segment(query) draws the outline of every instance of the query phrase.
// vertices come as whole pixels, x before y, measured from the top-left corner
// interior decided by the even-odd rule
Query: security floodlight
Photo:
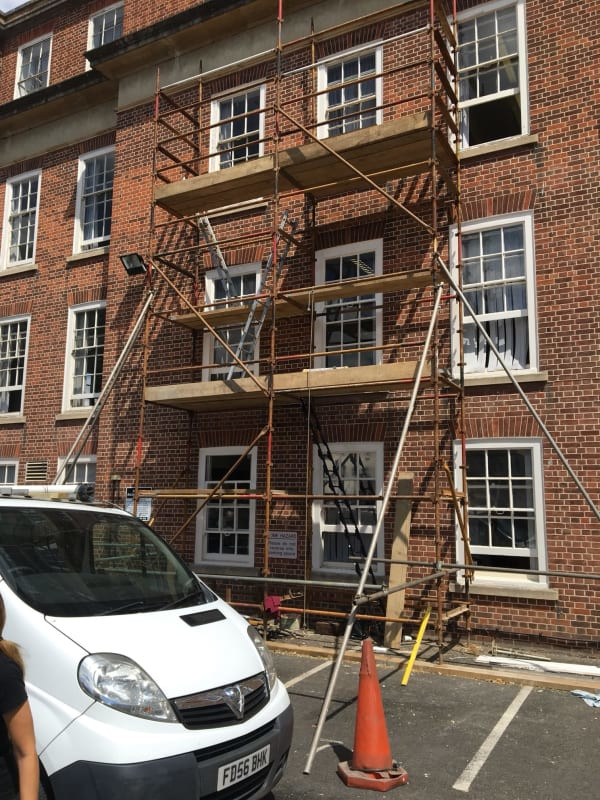
[[[128,275],[131,276],[147,273],[147,267],[141,255],[137,253],[131,253],[129,254],[120,255],[119,257]]]

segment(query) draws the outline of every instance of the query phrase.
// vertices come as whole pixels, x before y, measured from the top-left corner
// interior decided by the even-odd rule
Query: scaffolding
[[[449,221],[456,224],[460,251],[460,176],[456,4],[442,0],[401,3],[324,30],[311,29],[305,37],[283,44],[283,0],[276,0],[276,47],[258,62],[255,57],[171,86],[161,86],[157,70],[154,110],[153,198],[148,249],[148,286],[156,296],[146,330],[139,440],[143,440],[146,403],[197,413],[262,408],[265,424],[229,470],[210,489],[155,488],[151,494],[165,502],[174,498],[197,499],[197,507],[172,538],[177,538],[214,498],[249,499],[263,503],[263,580],[270,577],[269,548],[273,510],[278,502],[299,501],[298,495],[273,486],[274,410],[288,405],[304,409],[307,427],[307,470],[313,441],[323,466],[328,492],[319,495],[306,491],[302,499],[308,512],[310,500],[334,501],[348,547],[360,577],[356,597],[362,606],[367,577],[377,584],[371,565],[389,501],[423,499],[432,504],[434,540],[432,565],[444,562],[443,508],[457,516],[469,565],[466,498],[456,487],[444,454],[448,441],[461,440],[464,470],[464,383],[461,335],[458,378],[452,376],[439,318],[442,305],[458,298],[458,330],[462,329],[460,274],[455,289],[449,291],[442,253]],[[383,201],[382,219],[406,220],[428,246],[417,268],[368,269],[332,282],[299,281],[286,270],[291,257],[314,258],[320,206],[352,191]],[[402,395],[402,431],[385,490],[380,495],[346,494],[314,405],[321,398],[386,402],[390,394],[397,408]],[[421,315],[424,340],[408,342],[416,359],[404,357],[398,340],[315,349],[315,326],[337,302],[354,311],[364,297],[373,298],[369,312],[409,309]],[[156,317],[191,333],[211,336],[221,360],[164,368],[149,367],[150,329]],[[404,445],[417,403],[428,408],[432,431],[430,492],[412,495],[394,493]],[[365,74],[341,76],[333,88],[318,73],[340,50],[327,57],[327,43],[337,39],[352,44],[352,54],[380,52]],[[434,568],[410,585],[434,583],[437,607],[433,616],[441,659],[445,623],[459,615],[469,616],[467,568],[464,598],[448,609],[444,588],[449,570]],[[244,458],[257,445],[265,447],[265,472],[262,492],[227,489],[227,480]],[[263,265],[253,292],[244,292],[229,267],[227,253],[251,253]],[[310,347],[293,354],[278,347],[278,326],[298,318],[308,320]],[[252,106],[221,105],[216,119],[210,108],[239,77],[252,88]],[[369,543],[361,537],[352,502],[379,502],[377,525]],[[244,213],[263,214],[264,228],[232,231],[231,216]],[[208,268],[217,275],[218,297],[208,291],[205,276]],[[350,356],[356,365],[336,369],[319,366]],[[139,445],[134,497],[142,496]],[[340,104],[336,111],[323,114],[323,104],[332,101],[334,91]],[[267,357],[255,358],[255,343],[267,343]],[[242,331],[235,342],[226,336],[228,325]],[[178,383],[174,376],[185,369],[189,379]],[[363,38],[353,35],[360,29],[371,34]]]

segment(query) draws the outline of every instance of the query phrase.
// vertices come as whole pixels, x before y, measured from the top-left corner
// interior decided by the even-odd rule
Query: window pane
[[[333,136],[377,124],[374,108],[377,104],[377,81],[372,77],[365,77],[376,73],[376,56],[374,51],[349,58],[336,64],[329,64],[326,69],[327,87],[336,86],[334,90],[327,92],[326,97],[327,108],[325,114],[325,120],[329,122],[327,129],[328,136]]]
[[[502,450],[490,450],[488,453],[488,462],[489,474],[492,476],[499,476],[504,477],[508,476],[508,451]]]
[[[469,518],[469,530],[471,546],[474,550],[477,563],[516,568],[519,564],[511,563],[505,559],[515,559],[516,555],[501,556],[497,551],[512,551],[516,548],[529,551],[529,558],[520,560],[520,565],[531,568],[537,563],[536,514],[534,503],[533,462],[531,450],[525,448],[505,449],[491,448],[487,450],[467,450]],[[486,501],[486,485],[488,497]]]
[[[488,315],[481,322],[505,361],[514,369],[523,369],[529,367],[529,326],[524,244],[524,226],[521,224],[485,229],[479,234],[468,234],[463,240],[466,246],[463,250],[471,254],[469,259],[463,258],[463,283],[466,300],[471,306],[475,315]],[[465,368],[468,373],[483,370],[499,370],[501,366],[482,333],[467,319],[464,328]],[[518,319],[511,312],[520,312]],[[479,244],[483,255],[477,253]]]
[[[72,365],[71,392],[70,405],[74,408],[94,405],[100,393],[103,368],[105,316],[105,310],[102,306],[98,308],[75,312],[73,327],[73,344],[71,353]]]
[[[459,74],[461,98],[463,103],[477,103],[463,109],[461,116],[461,131],[467,147],[522,133],[519,93],[522,88],[519,83],[519,42],[517,28],[516,6],[511,6],[459,23],[458,30],[460,47],[459,60]],[[497,104],[498,92],[512,92],[512,98],[504,98],[500,108]]]

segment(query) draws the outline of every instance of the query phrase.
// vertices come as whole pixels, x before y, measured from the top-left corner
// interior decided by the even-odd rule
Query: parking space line
[[[454,784],[452,788],[459,791],[468,792],[472,782],[475,778],[512,720],[532,690],[533,686],[524,686],[515,697],[471,761],[467,766],[459,778]]]
[[[286,688],[288,689],[305,679],[310,677],[315,674],[321,671],[327,667],[331,667],[332,663],[331,661],[326,661],[313,668],[291,679],[285,683]]]

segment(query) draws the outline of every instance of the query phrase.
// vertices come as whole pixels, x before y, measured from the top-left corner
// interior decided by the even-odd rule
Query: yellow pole
[[[426,609],[424,616],[420,625],[418,633],[408,661],[400,685],[405,686],[408,682],[412,668],[416,659],[417,653],[430,617],[431,612],[431,608],[429,605]]]

